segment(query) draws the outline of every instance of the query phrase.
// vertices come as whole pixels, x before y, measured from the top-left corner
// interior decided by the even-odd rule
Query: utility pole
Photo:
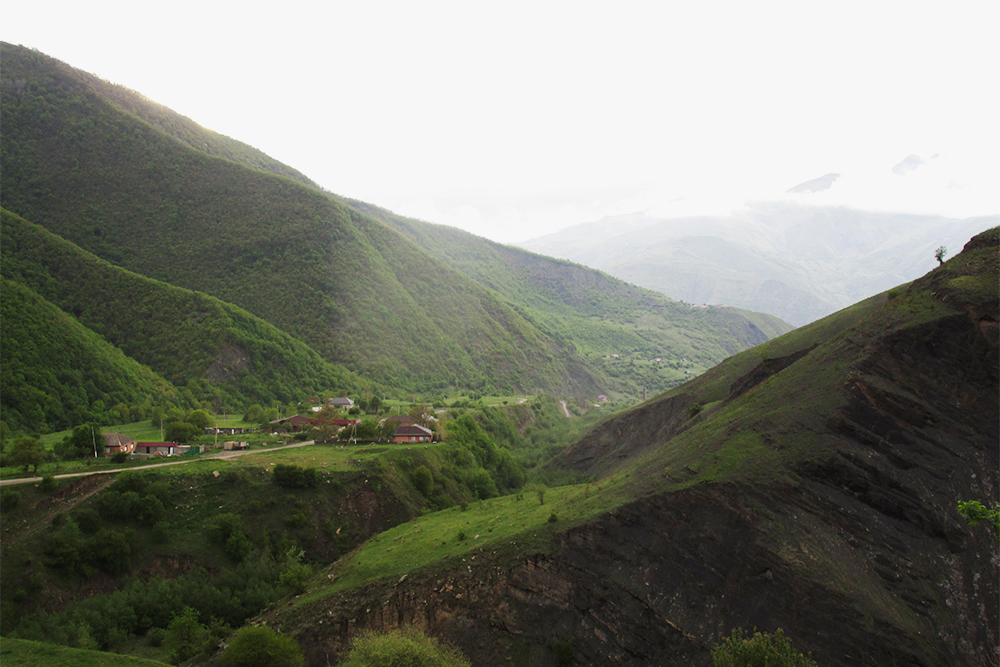
[[[92,425],[91,423],[92,441],[93,441],[94,453],[95,458],[99,457],[98,456],[96,445],[96,436],[94,433],[93,423]]]

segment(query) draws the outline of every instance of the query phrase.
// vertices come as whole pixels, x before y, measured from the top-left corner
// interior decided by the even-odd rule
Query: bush
[[[3,510],[7,511],[15,509],[18,505],[21,498],[21,494],[19,491],[12,489],[5,489],[0,496],[0,506]]]
[[[711,653],[714,667],[817,667],[817,662],[795,651],[780,627],[774,634],[755,632],[749,637],[744,629],[734,629],[731,636],[714,648]]]
[[[570,641],[558,641],[553,644],[552,649],[556,657],[556,660],[558,667],[567,667],[573,664],[574,655],[573,646]]]
[[[312,468],[304,469],[293,465],[279,464],[275,466],[273,473],[273,480],[276,485],[283,488],[306,488],[315,487],[317,483],[316,471]]]
[[[411,476],[414,485],[422,495],[429,498],[433,490],[433,478],[429,469],[425,466],[421,465],[415,469]]]
[[[44,493],[52,493],[58,489],[59,485],[52,474],[45,474],[37,485],[38,490]]]
[[[277,634],[274,630],[265,626],[247,626],[237,631],[227,648],[220,657],[220,663],[232,667],[300,667],[304,662],[304,657],[297,643],[291,638]]]
[[[457,649],[440,643],[435,639],[415,630],[406,630],[384,634],[366,633],[355,638],[352,642],[350,651],[339,667],[390,667],[403,664],[407,667],[471,667],[470,663]]]

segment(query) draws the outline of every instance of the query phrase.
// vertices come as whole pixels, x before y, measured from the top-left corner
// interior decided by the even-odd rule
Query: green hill
[[[820,664],[988,665],[998,638],[1000,574],[991,564],[1000,556],[1000,546],[987,526],[969,528],[954,507],[960,499],[996,500],[998,485],[1000,341],[997,336],[1000,228],[976,236],[961,254],[909,285],[892,290],[736,356],[697,379],[599,425],[552,463],[593,477],[588,483],[548,490],[543,498],[508,496],[467,515],[448,510],[393,529],[329,568],[301,599],[264,615],[268,624],[296,637],[315,659],[341,653],[349,634],[415,622],[459,646],[475,665],[536,664],[554,660],[553,642],[569,645],[580,664],[710,664],[709,649],[737,627],[771,631],[782,628],[800,650],[809,650]],[[458,530],[477,537],[469,544],[453,543]],[[324,617],[322,630],[310,620]]]
[[[147,405],[161,405],[178,399],[176,390],[165,380],[130,358],[69,315],[46,301],[25,285],[2,278],[3,297],[0,301],[0,349],[4,358],[0,368],[3,419],[11,428],[42,432],[104,417],[107,411],[120,404],[132,409]]]
[[[645,386],[654,393],[678,384],[685,378],[680,362],[696,363],[699,370],[707,369],[732,354],[789,331],[792,327],[774,316],[726,307],[698,308],[671,300],[662,294],[630,284],[584,266],[531,253],[515,247],[502,245],[451,227],[406,218],[362,202],[345,200],[346,204],[393,227],[440,261],[496,292],[532,323],[558,340],[572,343],[585,357],[596,359],[617,353],[622,359],[661,360],[652,370],[602,362],[604,370],[633,386]]]
[[[218,412],[225,408],[240,410],[252,403],[286,402],[333,389],[357,391],[372,385],[341,367],[326,362],[305,344],[241,309],[209,296],[153,280],[109,264],[59,237],[8,212],[0,210],[0,271],[5,278],[23,283],[132,358],[184,390],[189,401],[211,401]],[[65,372],[70,359],[42,356],[33,359],[33,372],[23,374],[29,386],[35,379]],[[73,410],[74,401],[41,401],[49,425],[63,427],[76,423],[54,408],[57,404]],[[30,332],[13,319],[5,326],[3,346],[12,351]],[[4,408],[12,407],[6,399],[27,389],[5,383]],[[98,373],[79,359],[72,360],[77,372]],[[26,363],[25,359],[11,355],[11,363]],[[92,398],[81,405],[81,409],[98,399]],[[99,374],[114,375],[108,368]],[[49,390],[35,385],[45,395]]]
[[[559,349],[492,293],[438,263],[383,224],[340,205],[321,192],[284,177],[258,171],[190,148],[121,108],[91,85],[91,79],[33,52],[4,45],[5,77],[26,82],[17,93],[3,95],[2,195],[4,207],[30,220],[43,220],[47,229],[107,260],[147,276],[212,295],[243,308],[306,342],[324,357],[394,386],[423,389],[448,385],[547,388],[594,393],[597,384],[576,358],[555,359]]]
[[[476,271],[467,261],[453,266],[441,260],[456,243],[443,236],[436,240],[442,247],[420,247],[393,227],[318,190],[305,178],[228,139],[210,133],[139,96],[26,49],[3,44],[5,92],[1,100],[4,133],[0,195],[4,207],[108,261],[145,276],[210,295],[243,308],[307,344],[325,359],[389,386],[424,391],[454,387],[548,392],[589,398],[660,381],[665,373],[673,383],[766,336],[764,328],[739,317],[700,314],[663,316],[669,302],[590,271],[518,252]],[[688,367],[610,368],[596,358],[626,348],[649,363],[653,357],[687,359]],[[491,282],[483,276],[498,271],[505,275]],[[575,294],[570,299],[557,296],[563,288]]]

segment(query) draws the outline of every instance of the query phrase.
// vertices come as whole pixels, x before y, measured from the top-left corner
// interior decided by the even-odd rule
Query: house
[[[356,425],[361,423],[361,419],[336,419],[332,421],[336,425],[340,427],[348,427]]]
[[[293,416],[275,420],[268,422],[273,427],[281,425],[290,425],[293,431],[299,431],[310,428],[315,424],[315,420],[299,415],[293,415]]]
[[[240,450],[244,450],[249,448],[249,443],[245,442],[228,441],[224,443],[223,448],[226,451]]]
[[[432,442],[433,437],[433,432],[428,428],[415,424],[405,424],[400,426],[396,429],[392,438],[392,443]]]
[[[136,444],[135,439],[122,434],[109,432],[103,434],[104,440],[104,446],[100,456],[109,457],[120,453],[129,454],[134,453]]]
[[[335,407],[348,409],[353,408],[355,404],[353,400],[349,398],[345,397],[338,397],[334,398],[330,401],[330,405]]]
[[[188,445],[181,445],[171,442],[138,442],[134,444],[136,454],[160,457],[179,455],[187,453],[192,448]]]

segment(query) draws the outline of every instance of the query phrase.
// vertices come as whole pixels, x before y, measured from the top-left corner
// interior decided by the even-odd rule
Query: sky
[[[1000,0],[911,0],[632,2],[332,2],[230,3],[182,0],[168,3],[33,0],[0,5],[0,40],[33,48],[104,79],[127,86],[214,131],[247,143],[302,172],[329,191],[428,221],[450,225],[505,243],[518,242],[607,216],[642,211],[657,216],[728,213],[756,200],[782,200],[959,217],[1000,213]],[[830,172],[841,175],[826,192],[787,194],[787,189]],[[892,170],[910,154],[923,162],[905,175]]]

